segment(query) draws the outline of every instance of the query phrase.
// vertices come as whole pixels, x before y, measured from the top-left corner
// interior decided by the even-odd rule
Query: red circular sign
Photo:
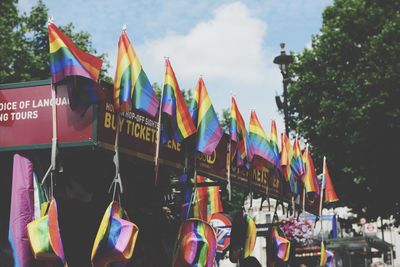
[[[216,234],[217,240],[217,251],[223,252],[222,251],[224,250],[229,246],[230,242],[230,238],[231,226],[232,224],[229,218],[225,215],[221,213],[216,213],[212,215],[209,223],[214,229]]]

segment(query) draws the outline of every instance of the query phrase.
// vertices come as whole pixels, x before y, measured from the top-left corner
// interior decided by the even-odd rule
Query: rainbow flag
[[[327,267],[333,267],[334,265],[333,266],[334,262],[334,253],[329,250],[326,250],[327,258]]]
[[[139,230],[137,226],[128,220],[127,214],[118,202],[112,201],[108,207],[103,217],[93,245],[91,256],[92,266],[95,267],[103,267],[126,266],[133,255],[133,252]]]
[[[195,201],[192,206],[189,216],[188,215],[188,210],[192,189],[188,188],[185,194],[185,199],[182,212],[183,218],[187,219],[187,217],[199,218],[204,221],[209,222],[211,216],[215,213],[223,212],[223,208],[222,203],[220,192],[220,186],[210,186],[206,187],[198,187],[196,191]],[[203,176],[197,176],[197,183],[213,182],[212,180],[207,178]]]
[[[152,87],[131,44],[128,38],[126,31],[123,31],[119,39],[118,46],[118,54],[117,65],[114,82],[114,105],[117,110],[123,112],[131,111],[132,107],[147,113],[154,117],[158,110],[158,106],[159,104],[155,92]]]
[[[52,83],[55,84],[63,80],[68,76],[79,76],[87,78],[94,81],[98,80],[98,78],[102,64],[102,60],[99,58],[83,51],[76,47],[68,37],[53,23],[49,23],[48,28],[50,55],[50,67]]]
[[[206,87],[202,78],[200,78],[194,92],[194,96],[190,106],[189,111],[193,121],[197,127],[197,142],[196,149],[201,152],[205,154],[210,155],[216,148],[223,135],[222,127],[221,129],[217,115],[215,112],[208,94]]]
[[[276,125],[275,120],[272,120],[271,123],[271,130],[270,141],[269,143],[271,148],[273,152],[273,155],[274,165],[280,169],[281,169],[280,160],[280,154],[278,145],[278,141]]]
[[[292,173],[298,180],[304,173],[304,166],[303,164],[301,151],[298,139],[296,136],[293,146],[293,156],[290,163],[292,169]]]
[[[234,97],[232,97],[231,114],[230,128],[230,132],[231,140],[237,143],[236,153],[237,161],[237,166],[242,166],[240,165],[246,164],[249,168],[248,164],[250,164],[252,160],[254,152],[253,153],[253,148],[250,143],[251,142],[248,135],[243,118],[239,111]]]
[[[280,236],[278,231],[278,227],[276,226],[274,226],[272,231],[272,235],[273,241],[275,248],[276,253],[277,251],[277,257],[283,261],[288,261],[290,254],[290,248],[291,244],[290,241]]]
[[[190,115],[189,111],[182,94],[180,89],[174,72],[170,63],[169,59],[166,59],[166,70],[164,82],[164,85],[161,108],[162,112],[167,115],[168,118],[164,124],[163,122],[163,135],[162,139],[164,144],[171,138],[168,134],[171,129],[173,133],[172,135],[175,141],[179,142],[188,137],[192,135],[196,132],[196,128]],[[165,127],[168,123],[170,127]]]
[[[308,147],[307,145],[306,149],[303,154],[303,159],[304,167],[305,171],[303,176],[302,177],[302,181],[304,185],[305,189],[307,193],[319,193],[319,189],[317,177],[315,169],[313,160],[309,151]]]
[[[204,221],[208,222],[212,214],[217,213],[223,211],[221,198],[220,193],[220,186],[210,186],[208,187],[198,187],[196,191],[197,193],[195,202],[193,206],[193,217],[201,219]],[[213,182],[213,181],[202,176],[197,176],[197,183]]]
[[[8,239],[12,250],[14,262],[14,267],[24,267],[33,265],[33,260],[27,230],[27,224],[35,219],[35,200],[34,183],[33,164],[29,159],[18,154],[15,154],[13,158],[12,188],[11,191],[11,201]]]
[[[67,267],[68,265],[65,258],[63,246],[59,229],[58,218],[58,213],[56,201],[53,197],[48,206],[48,213],[37,219],[31,222],[27,226],[29,241],[31,246],[31,250],[36,260],[42,263],[53,263],[50,265],[57,263],[62,262],[64,267]]]
[[[102,60],[95,56],[85,52],[76,47],[68,37],[59,29],[53,23],[49,23],[48,28],[50,55],[50,69],[52,82],[54,85],[67,79],[67,86],[70,104],[71,109],[80,113],[83,115],[91,104],[96,103],[105,98],[100,84],[96,82],[98,79],[102,64]]]
[[[274,150],[273,143],[268,141],[266,134],[259,121],[255,111],[252,111],[250,120],[249,129],[249,139],[251,143],[251,146],[253,149],[254,154],[259,156],[263,158],[271,163],[276,167],[280,168],[279,157],[279,152],[278,150],[277,158]]]
[[[325,242],[321,241],[320,260],[320,266],[321,266],[325,267],[327,263],[327,253],[325,249],[324,243]]]
[[[282,173],[286,181],[289,182],[292,175],[291,172],[290,163],[292,159],[293,155],[293,153],[291,145],[288,137],[285,132],[281,134],[281,154],[280,163],[282,167]]]
[[[298,182],[304,174],[304,168],[303,164],[301,151],[298,139],[296,136],[293,146],[293,154],[292,158],[290,162],[291,173],[290,182],[292,190],[292,192],[296,194],[296,195],[299,194],[298,187]]]
[[[213,267],[214,265],[217,243],[216,235],[212,227],[208,223],[198,219],[189,219],[184,221],[180,227],[178,234],[178,239],[173,258],[172,267],[187,267],[191,266],[196,267]],[[165,266],[171,266],[166,263]]]
[[[337,196],[334,188],[333,185],[326,162],[326,158],[324,156],[323,167],[323,173],[322,186],[322,190],[325,190],[325,202],[330,203],[335,202],[339,200],[338,196]]]
[[[247,227],[247,229],[244,247],[243,252],[243,258],[247,258],[247,257],[251,256],[254,250],[256,239],[256,225],[253,219],[247,214],[244,214]]]

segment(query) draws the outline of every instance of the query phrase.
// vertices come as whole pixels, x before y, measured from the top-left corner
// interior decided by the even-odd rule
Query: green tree
[[[400,1],[362,0],[336,0],[332,6],[326,8],[323,14],[323,24],[319,34],[313,36],[311,48],[305,50],[296,57],[296,61],[291,67],[292,81],[289,86],[288,103],[290,118],[289,125],[312,144],[312,152],[318,159],[316,164],[321,166],[322,156],[326,155],[334,184],[343,204],[352,206],[372,217],[379,215],[386,216],[393,213],[398,202],[398,187],[393,186],[398,177],[397,166],[400,130],[400,11]]]
[[[42,0],[38,1],[37,5],[32,8],[29,14],[18,15],[17,1],[6,0],[1,2],[0,7],[1,12],[0,25],[1,38],[0,47],[0,55],[1,59],[0,68],[0,83],[17,82],[41,79],[47,79],[50,77],[49,56],[49,48],[47,28],[48,14],[48,9],[44,4]],[[74,32],[74,25],[70,23],[65,26],[60,26],[60,28],[80,49],[93,54],[97,54],[97,51],[93,48],[90,33],[81,31],[79,32]],[[111,82],[113,80],[105,75],[106,70],[109,66],[105,53],[99,55],[105,62],[99,78]]]

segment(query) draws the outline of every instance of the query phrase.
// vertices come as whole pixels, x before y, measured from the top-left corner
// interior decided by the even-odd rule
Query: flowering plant
[[[300,218],[289,217],[284,219],[280,222],[280,228],[283,233],[287,239],[293,243],[293,245],[302,246],[307,246],[313,244],[313,227],[311,222],[300,217]]]

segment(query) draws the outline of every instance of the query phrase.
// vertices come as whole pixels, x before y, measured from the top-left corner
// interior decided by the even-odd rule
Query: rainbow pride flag
[[[334,253],[332,251],[328,250],[326,250],[327,258],[327,265],[325,266],[329,267],[333,267],[334,265]]]
[[[170,63],[169,59],[166,59],[166,70],[164,82],[164,86],[162,100],[162,104],[161,111],[166,114],[168,118],[163,124],[162,139],[164,144],[171,138],[168,132],[173,132],[172,135],[175,141],[179,142],[188,137],[192,135],[196,132],[196,128],[191,117],[187,106],[180,89],[174,72]]]
[[[192,188],[187,188],[184,194],[184,202],[182,205],[182,218],[186,219],[191,217],[200,219],[204,221],[209,222],[211,216],[215,213],[223,212],[223,208],[222,203],[220,192],[220,186],[210,186],[206,187],[198,187],[196,190],[196,194],[194,204],[193,202],[189,215],[188,210],[191,199],[192,192]],[[197,175],[197,183],[213,182],[212,180],[202,176]],[[194,179],[191,180],[194,182]]]
[[[244,164],[248,166],[251,162],[254,154],[253,149],[250,142],[251,142],[247,133],[244,120],[238,108],[234,97],[232,97],[231,112],[230,117],[231,115],[230,126],[230,135],[233,142],[237,143],[236,154],[237,162],[237,166],[240,166]]]
[[[304,185],[305,189],[307,193],[319,193],[319,189],[317,177],[315,169],[313,160],[309,151],[308,147],[307,145],[306,149],[303,154],[303,159],[304,167],[305,171],[303,176],[302,177],[302,181]]]
[[[288,137],[285,132],[281,134],[281,154],[280,163],[282,167],[282,173],[286,181],[289,182],[292,175],[291,170],[290,163],[292,159],[293,155],[293,153],[291,145]]]
[[[29,241],[31,246],[32,252],[36,260],[47,266],[46,264],[50,264],[50,266],[56,265],[59,266],[57,263],[62,262],[63,267],[68,267],[68,265],[65,258],[64,251],[59,228],[58,219],[58,213],[56,201],[53,197],[49,204],[48,211],[47,215],[45,215],[31,222],[27,226]]]
[[[76,47],[68,37],[53,23],[49,23],[48,28],[50,55],[50,68],[52,83],[55,84],[63,80],[68,76],[80,76],[97,82],[103,61],[99,58],[83,51]]]
[[[28,223],[35,219],[36,202],[35,195],[38,195],[34,190],[34,182],[33,165],[31,161],[27,158],[16,153],[13,158],[12,188],[11,191],[11,201],[9,227],[9,231],[8,238],[12,251],[14,263],[14,267],[24,267],[33,265],[33,259],[28,238],[27,228],[26,227]],[[40,212],[37,213],[40,217]]]
[[[298,139],[296,136],[293,146],[293,156],[290,163],[291,165],[292,170],[292,174],[298,179],[304,174],[304,166],[303,164],[301,151]]]
[[[136,225],[129,221],[127,214],[118,202],[112,201],[108,207],[103,217],[93,245],[91,256],[92,266],[95,267],[119,267],[126,266],[131,258],[132,257],[139,229]]]
[[[301,151],[298,139],[296,136],[293,146],[293,154],[292,158],[290,162],[291,173],[290,182],[291,188],[293,193],[298,194],[299,194],[298,183],[304,173],[304,168],[303,164]]]
[[[117,65],[114,82],[114,105],[117,110],[123,112],[131,111],[132,107],[147,113],[153,117],[157,114],[159,104],[154,91],[144,71],[127,35],[126,31],[123,31],[119,39],[118,46],[118,52]]]
[[[320,266],[321,266],[325,267],[327,263],[327,253],[325,249],[325,246],[323,241],[321,241],[320,259]]]
[[[249,137],[254,154],[259,156],[263,158],[271,163],[276,167],[280,168],[279,157],[279,150],[276,158],[276,156],[272,142],[268,141],[266,134],[259,121],[255,111],[252,111],[250,120],[249,129]]]
[[[256,225],[253,219],[247,214],[244,214],[247,227],[245,242],[243,250],[243,258],[246,258],[252,255],[253,252],[255,247],[256,237]]]
[[[208,223],[201,220],[192,218],[184,221],[180,227],[178,234],[178,238],[174,253],[172,267],[187,267],[191,266],[196,267],[212,267],[214,266],[217,243],[216,235],[212,227]],[[164,266],[171,266],[167,262]]]
[[[196,196],[196,200],[193,206],[193,217],[201,219],[204,221],[208,222],[211,217],[211,215],[215,213],[222,212],[223,210],[220,192],[220,186],[210,186],[208,187],[200,187],[196,189],[197,194]],[[197,176],[197,183],[213,182],[213,181],[202,176]]]
[[[278,141],[276,125],[275,120],[272,120],[271,123],[271,129],[270,142],[269,142],[272,152],[273,150],[273,155],[274,165],[280,169],[281,169],[280,160],[280,154],[278,145]]]
[[[288,261],[290,254],[290,248],[291,244],[290,241],[285,238],[280,236],[278,231],[278,227],[276,226],[274,226],[272,232],[272,237],[275,248],[276,253],[278,258],[283,261]]]
[[[206,87],[202,78],[200,78],[194,92],[194,96],[190,106],[189,111],[193,121],[197,127],[197,141],[196,150],[197,150],[205,154],[209,155],[215,150],[223,135],[222,127],[221,129],[217,115],[215,112],[208,94]]]
[[[337,195],[333,186],[332,180],[330,176],[326,161],[326,159],[324,156],[323,167],[323,173],[322,186],[322,190],[325,190],[325,201],[326,203],[330,203],[338,201],[339,199]]]

